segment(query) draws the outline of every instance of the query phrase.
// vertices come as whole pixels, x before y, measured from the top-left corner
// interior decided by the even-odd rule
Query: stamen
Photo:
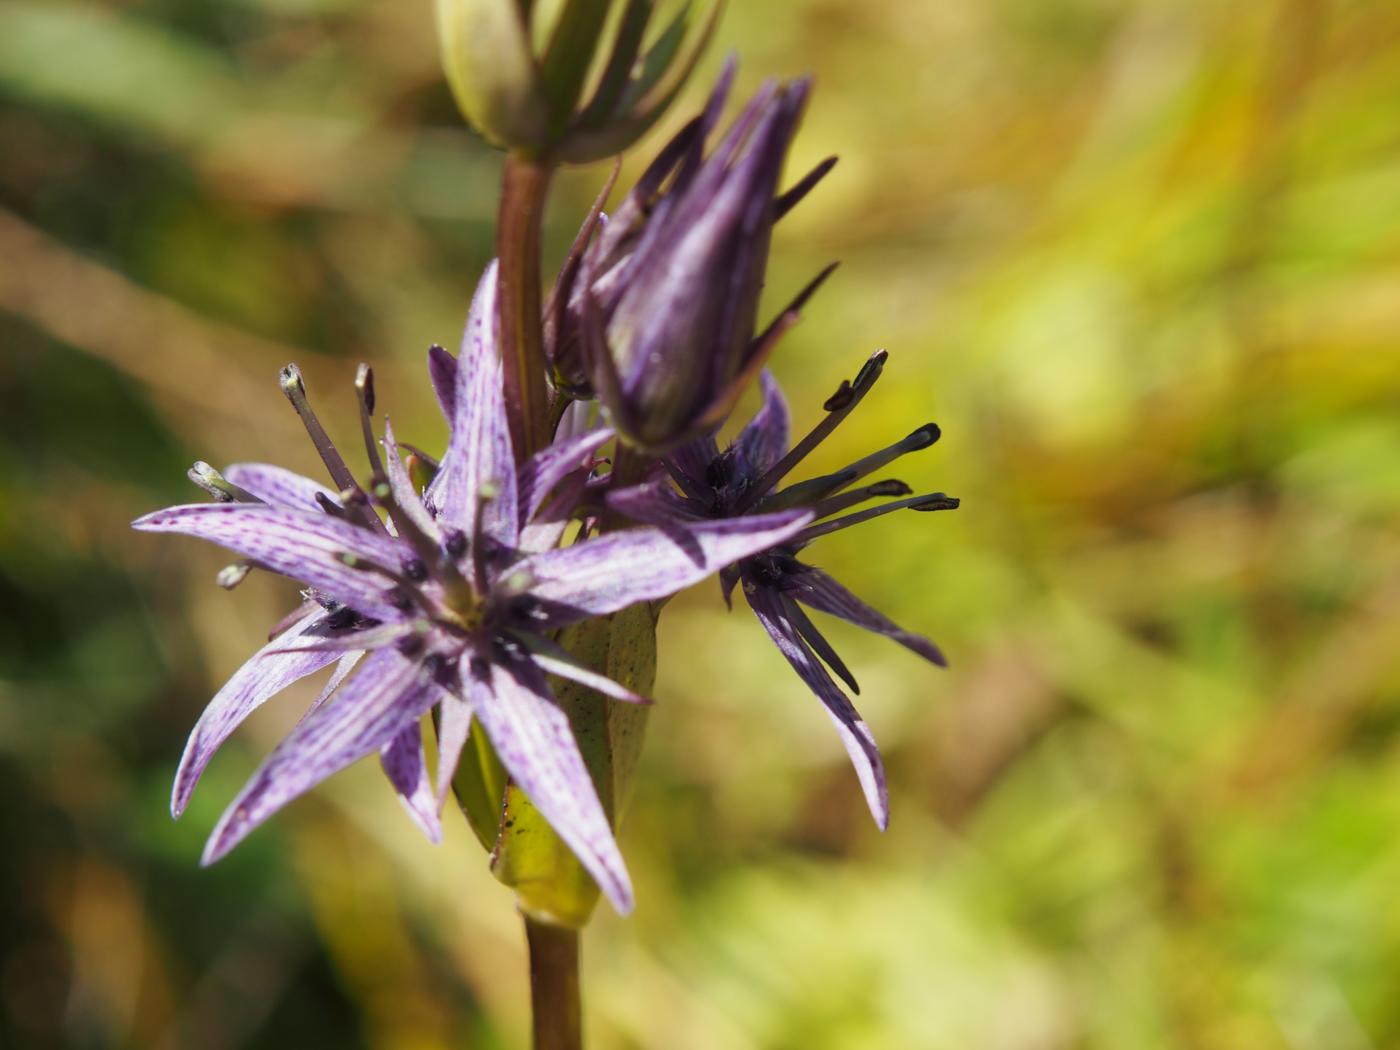
[[[960,501],[943,493],[933,493],[901,500],[811,526],[798,534],[794,542],[800,544],[806,544],[820,537],[849,527],[888,513],[907,508],[922,511],[950,510],[958,507]]]
[[[355,381],[362,434],[373,476],[377,478],[385,476],[385,469],[373,431],[372,418],[376,401],[372,370],[367,364],[361,363],[358,367]]]
[[[769,512],[793,507],[813,505],[846,487],[856,477],[851,472],[846,471],[828,475],[820,476],[790,485],[762,501],[763,512]]]
[[[904,439],[858,460],[839,473],[850,476],[840,487],[842,488],[860,478],[867,476],[906,454],[928,448],[938,441],[942,432],[936,423],[928,423],[914,431]]]
[[[828,414],[812,430],[746,492],[737,505],[736,511],[741,513],[750,509],[775,485],[827,437],[859,403],[878,380],[888,355],[886,350],[876,350],[864,364],[853,381],[843,382],[836,392],[823,404]]]
[[[358,519],[324,493],[316,492],[314,497],[319,507],[330,516],[347,521],[358,521]]]
[[[396,597],[401,597],[407,600],[391,602],[401,611],[405,611],[416,603],[431,617],[437,617],[441,611],[405,574],[350,552],[341,552],[337,559],[348,568],[381,576],[393,582],[397,589]]]
[[[912,489],[903,481],[889,479],[822,500],[812,507],[817,519],[828,517],[873,498],[904,496],[912,494]]]
[[[453,529],[446,534],[443,546],[447,555],[455,561],[459,559],[466,553],[468,545],[466,534],[462,530]]]
[[[223,503],[241,502],[246,503],[262,503],[262,500],[226,479],[216,470],[205,461],[196,461],[186,474],[191,481],[218,502]]]
[[[358,486],[351,472],[310,406],[303,377],[298,366],[293,363],[284,367],[278,375],[281,389],[299,415],[317,451],[336,485],[345,493],[358,492]],[[342,500],[355,521],[383,533],[387,533],[382,521],[366,508],[356,510],[353,500],[343,494]]]
[[[279,379],[282,390],[300,417],[335,484],[342,490],[356,486],[355,479],[310,406],[303,377],[299,367],[295,363],[286,365],[280,372]]]

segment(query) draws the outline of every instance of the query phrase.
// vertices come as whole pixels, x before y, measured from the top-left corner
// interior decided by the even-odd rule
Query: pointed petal
[[[441,520],[470,534],[474,527],[477,504],[487,489],[493,493],[482,513],[482,526],[487,535],[504,546],[514,547],[518,534],[516,471],[505,409],[501,368],[496,339],[497,268],[494,262],[485,271],[474,296],[458,361],[454,419],[449,446],[429,494]]]
[[[604,428],[556,441],[533,456],[522,467],[519,476],[520,527],[522,530],[538,511],[546,498],[567,474],[590,465],[592,453],[613,437],[612,429]]]
[[[454,421],[455,415],[457,372],[458,367],[456,358],[439,345],[432,345],[428,352],[428,368],[430,380],[443,415],[450,424]]]
[[[588,492],[588,478],[580,471],[566,477],[556,488],[555,494],[536,513],[531,521],[523,527],[517,549],[525,554],[542,552],[558,547],[570,523],[574,521],[573,511]]]
[[[295,510],[256,504],[197,504],[167,508],[137,519],[132,526],[142,531],[179,533],[213,541],[268,568],[301,581],[358,610],[392,620],[400,616],[387,596],[392,584],[377,574],[348,566],[343,559],[348,554],[396,572],[413,552],[398,542],[319,512]]]
[[[760,409],[735,439],[735,448],[740,460],[739,469],[741,476],[751,481],[756,480],[774,466],[786,451],[789,443],[789,415],[787,403],[776,381],[769,371],[764,370],[761,376],[763,403]]]
[[[768,587],[744,587],[746,600],[777,646],[797,673],[822,702],[851,758],[871,812],[881,831],[888,826],[889,812],[886,779],[882,761],[870,731],[852,704],[820,664],[784,614],[779,593]]]
[[[619,913],[626,914],[633,908],[632,890],[626,868],[589,774],[576,745],[569,719],[553,700],[543,675],[530,662],[514,661],[508,669],[491,664],[486,679],[472,679],[469,698],[505,768],[597,882]]]
[[[353,671],[361,659],[367,654],[363,650],[343,654],[325,685],[299,721],[303,721],[324,704],[333,696]]]
[[[786,594],[780,592],[781,607],[788,620],[801,638],[830,669],[858,696],[860,691],[857,681],[838,653],[802,609],[799,604]]]
[[[784,575],[784,593],[810,607],[837,617],[867,630],[890,638],[938,666],[946,666],[946,659],[937,646],[927,638],[904,630],[877,610],[868,605],[823,571],[812,566],[801,564],[799,570]]]
[[[435,845],[441,842],[442,833],[435,793],[428,777],[420,726],[416,720],[401,730],[381,751],[381,765],[412,819]]]
[[[417,720],[440,695],[441,689],[418,666],[391,648],[370,654],[333,702],[317,708],[276,748],[224,814],[207,843],[203,858],[205,865],[215,862],[281,807],[342,768],[390,743],[403,729]]]
[[[794,509],[786,512],[706,522],[682,527],[688,543],[680,543],[656,527],[625,530],[524,559],[508,571],[507,587],[516,578],[528,583],[528,593],[542,603],[542,619],[552,627],[590,616],[613,612],[636,603],[666,597],[709,576],[726,565],[784,542],[802,528],[811,513]]]
[[[317,494],[339,505],[338,494],[327,487],[307,477],[274,465],[257,463],[235,463],[225,469],[224,478],[269,504],[306,510],[318,509]]]
[[[444,691],[440,703],[440,714],[438,730],[438,761],[436,791],[436,805],[439,813],[443,807],[470,731],[472,717],[470,705],[451,691]]]
[[[659,525],[677,522],[698,522],[706,520],[700,507],[692,500],[676,492],[667,480],[663,480],[609,491],[605,498],[607,506],[633,520],[644,524]]]
[[[422,533],[436,542],[441,543],[441,533],[436,521],[428,512],[401,458],[391,425],[386,416],[383,441],[387,476],[395,502]]]
[[[184,811],[200,776],[215,752],[240,724],[264,702],[296,681],[317,671],[340,658],[336,652],[278,652],[326,615],[319,607],[278,635],[240,667],[208,704],[189,737],[174,780],[171,803],[172,816],[178,818]]]
[[[719,449],[712,433],[679,445],[668,454],[669,465],[682,476],[682,481],[690,483],[682,486],[689,490],[705,491],[710,488],[707,477],[707,471],[710,465],[719,455]]]
[[[530,652],[530,658],[542,671],[577,682],[605,695],[622,702],[649,706],[653,701],[587,666],[565,648],[547,637],[523,632],[512,636]]]

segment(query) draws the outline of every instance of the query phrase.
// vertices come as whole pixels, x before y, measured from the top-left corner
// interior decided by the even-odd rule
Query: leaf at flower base
[[[493,857],[493,870],[499,879],[517,890],[521,908],[528,913],[579,928],[587,922],[597,902],[600,890],[579,861],[518,786],[507,787],[504,817]],[[615,701],[576,681],[554,677],[549,681],[559,707],[567,713],[578,747],[614,830],[628,799],[649,710],[648,706]],[[655,618],[649,604],[639,604],[607,617],[576,624],[562,632],[558,641],[579,661],[636,693],[648,693],[655,677]]]
[[[504,769],[480,722],[472,719],[452,776],[451,790],[478,841],[489,852],[495,848],[501,827],[507,777]],[[439,724],[440,743],[449,727]]]

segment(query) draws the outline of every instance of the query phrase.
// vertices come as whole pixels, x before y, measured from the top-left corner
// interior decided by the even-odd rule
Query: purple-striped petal
[[[443,807],[470,731],[472,717],[470,704],[452,692],[444,691],[439,706],[437,782],[436,787],[436,805],[439,812]]]
[[[708,483],[707,474],[709,466],[720,453],[714,435],[710,434],[687,442],[672,450],[667,457],[670,463],[683,477],[695,491],[708,491],[712,486]]]
[[[471,679],[469,700],[507,771],[595,880],[619,913],[626,915],[633,907],[632,890],[626,868],[589,774],[576,745],[568,717],[553,700],[543,675],[530,663],[515,660],[508,669],[490,664],[485,679]]]
[[[344,556],[350,555],[398,573],[404,560],[413,556],[411,550],[394,540],[321,513],[255,504],[197,504],[167,508],[137,519],[132,526],[142,531],[179,533],[213,541],[268,568],[301,581],[362,612],[393,619],[399,615],[387,595],[392,585],[379,574],[345,565]]]
[[[281,652],[326,613],[318,608],[270,641],[235,672],[208,704],[189,737],[174,780],[171,802],[171,815],[178,818],[184,811],[200,776],[219,747],[246,718],[264,702],[293,683],[336,661],[342,654],[335,652]]]
[[[343,654],[325,685],[299,721],[303,721],[329,700],[337,691],[353,671],[361,659],[366,655],[364,651],[356,651]]]
[[[456,390],[458,364],[456,358],[442,347],[435,345],[428,350],[428,370],[431,384],[445,419],[451,424],[455,418]]]
[[[783,612],[781,594],[767,587],[743,588],[749,605],[776,645],[797,673],[823,703],[853,763],[871,813],[881,830],[887,829],[889,817],[888,795],[884,767],[871,733],[855,708],[821,665]]]
[[[798,570],[783,575],[783,590],[787,595],[816,610],[830,614],[870,631],[890,638],[938,666],[946,666],[946,659],[938,647],[929,639],[905,630],[857,597],[829,575],[817,568],[803,564]]]
[[[735,439],[734,447],[740,460],[738,467],[740,474],[751,481],[756,480],[779,461],[787,450],[789,441],[789,415],[786,401],[774,377],[766,369],[761,376],[763,403],[760,409]]]
[[[383,442],[385,454],[385,465],[392,494],[395,502],[402,511],[423,534],[437,542],[441,543],[441,534],[436,521],[428,512],[401,458],[390,422],[386,417],[385,421]]]
[[[391,648],[370,654],[333,702],[317,708],[275,749],[223,815],[206,845],[202,863],[212,864],[289,801],[360,758],[381,749],[428,710],[441,693],[441,688],[430,680],[421,667]]]
[[[611,429],[605,427],[563,439],[557,439],[554,443],[537,453],[522,466],[519,476],[520,528],[523,529],[539,510],[548,496],[569,473],[591,466],[592,453],[614,436]]]
[[[481,512],[482,530],[499,544],[513,548],[518,537],[516,472],[503,397],[501,365],[497,350],[497,267],[493,261],[484,274],[474,296],[458,362],[454,421],[448,449],[430,491],[430,500],[441,521],[472,535],[479,501],[489,493]]]
[[[258,463],[237,463],[228,466],[223,473],[225,478],[268,504],[305,510],[318,510],[317,494],[327,498],[337,505],[339,501],[336,493],[318,482],[289,470],[274,465]]]
[[[415,721],[404,728],[381,750],[381,766],[410,816],[432,843],[441,843],[442,832],[435,792],[429,780],[419,724]]]
[[[551,626],[616,611],[638,602],[664,598],[712,574],[724,566],[784,542],[810,521],[810,511],[791,510],[777,513],[706,522],[675,528],[685,534],[683,543],[654,527],[621,531],[524,559],[507,571],[506,586],[516,577],[527,583],[530,595],[542,602],[543,619]]]
[[[634,521],[651,525],[660,525],[678,522],[692,523],[706,520],[702,507],[696,501],[677,493],[666,478],[657,481],[609,491],[605,498],[609,507]]]

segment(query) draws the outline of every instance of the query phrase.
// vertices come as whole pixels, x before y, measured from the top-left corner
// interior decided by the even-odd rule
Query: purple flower
[[[763,374],[764,405],[723,453],[709,436],[679,447],[663,461],[669,477],[609,493],[607,502],[619,512],[667,531],[683,543],[717,521],[738,521],[804,506],[811,511],[814,522],[767,550],[738,559],[720,573],[726,602],[739,582],[747,603],[796,672],[824,704],[854,764],[872,814],[882,830],[888,824],[888,801],[883,765],[869,728],[832,676],[832,672],[858,695],[856,679],[803,608],[815,609],[890,638],[936,664],[945,665],[944,656],[932,642],[897,625],[818,568],[797,556],[817,538],[901,509],[932,511],[956,508],[959,501],[940,492],[915,496],[904,482],[891,479],[852,487],[903,455],[931,446],[941,434],[936,424],[925,424],[907,437],[836,472],[779,488],[779,483],[848,416],[881,375],[887,354],[880,350],[865,363],[854,381],[844,384],[825,404],[826,417],[790,450],[787,406],[775,380]],[[875,506],[855,510],[869,500],[902,497]]]
[[[807,298],[832,269],[827,267],[761,334],[755,331],[773,225],[816,185],[835,162],[829,158],[784,194],[777,193],[782,166],[809,94],[809,82],[767,83],[757,93],[708,157],[703,152],[728,92],[734,69],[728,66],[704,111],[668,143],[609,219],[600,216],[601,201],[583,227],[557,284],[547,318],[549,351],[559,385],[582,395],[596,394],[606,406],[611,422],[629,442],[647,449],[666,449],[719,426]]]
[[[230,548],[252,565],[302,582],[304,604],[216,695],[195,727],[176,776],[171,811],[179,816],[212,754],[254,709],[286,686],[333,663],[337,668],[320,697],[227,809],[207,844],[203,860],[213,863],[287,802],[361,757],[378,751],[386,774],[413,816],[434,841],[440,836],[440,811],[472,719],[478,719],[508,771],[623,913],[632,905],[629,877],[565,715],[552,699],[546,675],[575,679],[621,701],[643,699],[574,661],[550,636],[566,624],[672,594],[730,562],[784,541],[812,520],[810,511],[792,509],[696,526],[680,545],[659,528],[632,529],[557,548],[576,499],[587,483],[593,453],[612,435],[603,429],[567,437],[517,467],[507,428],[495,342],[496,278],[492,267],[474,297],[460,358],[430,351],[430,372],[453,425],[448,449],[425,492],[412,482],[387,421],[381,451],[373,433],[374,390],[371,374],[363,366],[357,383],[371,480],[360,486],[312,413],[296,366],[283,370],[282,388],[302,416],[334,482],[334,490],[271,465],[238,464],[221,475],[200,464],[193,474],[219,502],[167,508],[135,521],[136,529],[194,535]],[[430,779],[421,742],[421,717],[438,707],[440,760]]]

